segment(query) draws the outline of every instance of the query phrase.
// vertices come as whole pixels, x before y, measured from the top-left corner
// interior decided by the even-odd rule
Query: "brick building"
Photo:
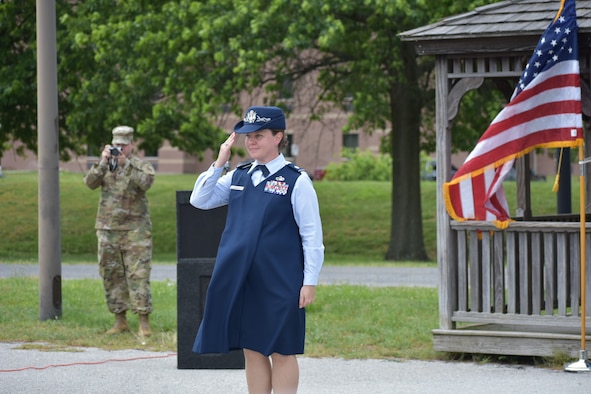
[[[286,155],[293,162],[311,174],[332,162],[340,161],[343,146],[355,147],[363,151],[369,150],[377,154],[384,131],[373,132],[371,136],[361,131],[344,135],[342,129],[346,122],[349,114],[346,109],[340,110],[334,109],[324,114],[321,120],[312,120],[312,108],[317,108],[319,104],[316,100],[317,95],[311,84],[307,84],[305,89],[294,90],[292,97],[283,99],[282,103],[290,109],[287,119],[287,132],[290,144]],[[203,160],[199,160],[196,156],[185,153],[167,143],[158,149],[157,156],[146,156],[153,163],[158,173],[198,173],[207,168],[215,158],[216,152],[207,151],[203,153]],[[4,151],[0,163],[2,170],[24,170],[35,171],[38,167],[37,156],[29,150],[24,158],[16,155],[16,145],[12,150]],[[79,156],[68,162],[60,162],[60,169],[75,172],[84,172],[99,158],[95,156]],[[226,114],[216,121],[222,128],[231,131],[240,118],[232,114]],[[253,105],[260,105],[264,102],[262,91],[243,97],[243,109]],[[105,144],[110,142],[111,130],[105,130]],[[246,158],[235,156],[232,161],[233,166]],[[244,147],[242,135],[235,147]],[[145,156],[142,152],[135,152],[140,156]],[[128,125],[136,128],[133,124]]]
[[[332,162],[341,162],[342,147],[355,147],[362,151],[379,152],[381,139],[388,131],[380,130],[369,135],[361,130],[343,135],[342,128],[346,124],[349,113],[345,104],[343,109],[333,108],[325,113],[320,120],[312,120],[312,109],[322,105],[316,101],[317,93],[313,81],[305,81],[301,84],[304,88],[295,89],[291,97],[282,99],[282,104],[290,109],[287,119],[287,132],[290,143],[286,156],[293,162],[307,171],[311,175]],[[156,169],[157,173],[199,173],[206,169],[215,158],[216,152],[209,151],[203,152],[203,159],[179,150],[166,142],[160,148],[155,156],[147,156]],[[38,167],[37,157],[34,152],[27,151],[25,157],[17,156],[16,151],[18,145],[9,150],[4,151],[0,160],[1,169],[6,171],[17,170],[36,171]],[[539,175],[552,176],[556,173],[556,160],[552,157],[557,152],[541,152],[530,155],[531,169]],[[75,172],[84,172],[99,158],[95,156],[76,156],[71,162],[60,162],[60,169]],[[262,90],[243,97],[241,106],[245,109],[252,105],[262,105],[264,96]],[[216,121],[223,129],[230,131],[240,118],[232,114],[225,114]],[[452,164],[458,168],[463,162],[468,153],[460,153],[452,156]],[[246,158],[235,155],[231,165],[235,165]],[[110,142],[111,130],[105,130],[105,144]],[[240,136],[236,147],[243,147],[244,136]],[[573,167],[573,173],[578,173],[578,168]],[[135,152],[140,156],[145,156],[143,152]]]

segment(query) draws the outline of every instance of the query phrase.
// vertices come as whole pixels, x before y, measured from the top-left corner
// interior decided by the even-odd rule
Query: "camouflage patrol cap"
[[[112,144],[120,144],[127,145],[131,143],[133,139],[133,135],[134,129],[128,126],[116,126],[112,131],[113,137]]]

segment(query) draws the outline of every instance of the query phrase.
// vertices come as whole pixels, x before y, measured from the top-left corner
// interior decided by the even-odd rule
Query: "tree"
[[[430,58],[418,58],[410,44],[401,42],[397,33],[423,25],[446,15],[462,12],[487,1],[469,0],[430,2],[422,0],[369,0],[354,2],[346,0],[204,0],[200,1],[88,0],[81,2],[58,0],[58,32],[60,107],[60,148],[80,149],[81,145],[99,146],[114,124],[134,123],[142,142],[141,148],[154,151],[165,139],[184,151],[199,154],[207,148],[217,148],[222,134],[215,122],[228,110],[240,115],[239,95],[262,87],[267,91],[268,103],[276,103],[287,82],[297,84],[313,75],[319,91],[313,106],[318,118],[330,107],[351,103],[354,109],[345,130],[360,129],[370,133],[377,129],[391,129],[385,151],[392,153],[393,163],[391,241],[385,258],[391,260],[426,260],[422,230],[419,157],[422,108],[432,94],[429,87],[432,64]],[[15,97],[15,87],[0,91],[0,112],[2,116],[1,141],[19,139],[34,149],[34,126],[7,113],[15,108],[33,108],[35,94],[20,91],[18,96],[22,103],[10,108],[9,101]],[[30,52],[34,45],[30,15],[20,14],[12,0],[0,3],[0,17],[3,22],[17,14],[16,21],[28,21],[18,35],[8,30],[9,39],[0,42],[5,47],[22,44],[24,55],[16,61],[23,75],[9,74],[6,81],[34,80]],[[30,13],[33,0],[25,0],[26,8]],[[8,134],[4,124],[14,133]]]
[[[214,119],[222,107],[216,111],[210,110],[228,97],[227,92],[212,87],[209,94],[200,96],[202,105],[192,107],[195,101],[187,100],[189,96],[197,94],[192,83],[185,83],[192,78],[200,81],[208,74],[212,64],[195,63],[189,66],[178,60],[184,48],[172,46],[169,37],[177,37],[177,43],[192,49],[194,44],[183,32],[193,23],[199,8],[197,2],[141,1],[92,0],[86,1],[56,0],[57,17],[59,137],[60,159],[69,160],[71,153],[84,154],[86,147],[97,148],[110,139],[110,130],[117,124],[133,124],[142,142],[140,148],[153,152],[166,140],[183,150],[198,154],[218,143],[221,131],[209,119]],[[0,154],[18,141],[18,153],[28,149],[37,151],[36,115],[37,107],[36,29],[35,0],[11,1],[0,2],[0,44],[6,54],[0,62]]]
[[[0,153],[8,148],[10,142],[21,140],[25,146],[36,147],[36,135],[35,130],[37,109],[35,100],[29,99],[36,96],[36,90],[35,23],[35,1],[28,1],[21,5],[14,2],[4,2],[0,4],[0,44],[3,55],[0,60]]]
[[[214,3],[234,10],[231,14],[223,13],[197,28],[208,37],[217,38],[229,30],[237,32],[229,41],[231,52],[224,59],[237,59],[237,77],[246,79],[249,87],[266,84],[276,94],[286,77],[296,82],[312,72],[317,72],[322,93],[319,98],[323,102],[340,105],[350,96],[354,109],[346,129],[364,128],[368,133],[378,128],[391,128],[388,151],[392,154],[393,164],[391,240],[386,256],[387,260],[427,260],[423,239],[420,194],[420,169],[419,161],[421,114],[426,94],[432,94],[421,87],[421,82],[429,81],[425,73],[433,68],[429,60],[419,59],[411,45],[401,42],[396,33],[425,24],[451,10],[461,11],[478,2],[444,1],[440,2],[372,0],[360,2],[308,0],[300,2],[287,2],[279,0],[259,1],[234,0]],[[225,55],[226,42],[202,40]]]

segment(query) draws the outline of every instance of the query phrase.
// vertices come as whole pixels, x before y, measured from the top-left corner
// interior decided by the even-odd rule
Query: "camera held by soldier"
[[[117,156],[122,152],[121,147],[117,146],[113,146],[115,147],[110,147],[109,150],[111,155],[116,157]]]
[[[111,156],[109,159],[109,169],[111,172],[116,170],[116,169],[118,165],[118,157],[121,153],[122,152],[121,147],[115,146],[114,147],[110,147],[109,149]]]

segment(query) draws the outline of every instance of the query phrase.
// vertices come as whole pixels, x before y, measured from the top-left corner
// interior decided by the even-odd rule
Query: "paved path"
[[[217,394],[247,394],[244,370],[177,369],[176,354],[136,350],[108,351],[93,348],[71,349],[67,351],[51,351],[23,350],[20,344],[0,343],[0,393],[43,393],[54,392],[62,394],[101,393],[181,394],[186,393]],[[554,394],[559,393],[589,393],[591,385],[591,373],[571,373],[527,366],[509,366],[458,362],[382,360],[347,360],[328,358],[323,359],[300,357],[300,385],[299,394],[381,394],[404,393],[436,393],[440,394],[479,393],[503,394],[520,393]]]
[[[430,267],[370,267],[348,266],[323,266],[319,280],[320,284],[346,284],[376,286],[410,286],[437,287],[437,269]],[[99,279],[98,268],[93,264],[62,264],[62,278],[66,280],[84,278]],[[37,264],[0,264],[0,277],[25,276],[38,276],[39,269]],[[176,281],[176,264],[168,265],[154,265],[151,276],[152,280],[169,280]]]

